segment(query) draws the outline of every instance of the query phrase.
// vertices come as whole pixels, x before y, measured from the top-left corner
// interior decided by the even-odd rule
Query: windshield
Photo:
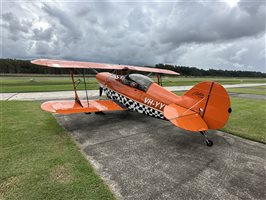
[[[148,88],[153,82],[151,79],[146,76],[139,74],[130,74],[129,77],[131,80],[139,84],[139,85],[144,87],[143,89],[147,90]]]

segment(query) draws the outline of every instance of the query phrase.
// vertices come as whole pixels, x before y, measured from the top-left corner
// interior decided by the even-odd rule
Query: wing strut
[[[162,81],[161,74],[157,73],[157,79],[158,85],[162,86]]]
[[[79,104],[82,108],[84,106],[82,105],[78,95],[77,93],[77,89],[76,91],[77,87],[74,80],[74,69],[72,69],[70,70],[71,74],[71,78],[74,90],[75,96],[75,103]]]
[[[83,79],[86,93],[86,98],[88,106],[89,108],[89,102],[88,97],[87,86],[85,78],[85,69],[83,69]]]

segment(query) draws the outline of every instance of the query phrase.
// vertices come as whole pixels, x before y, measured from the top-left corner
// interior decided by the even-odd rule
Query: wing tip
[[[174,75],[180,75],[180,73],[173,71],[171,72],[174,72]]]
[[[37,64],[37,65],[42,63],[46,61],[48,59],[36,59],[29,61],[33,64]]]
[[[160,73],[158,74],[162,73],[172,75],[180,75],[180,73],[170,70],[157,68],[156,69],[160,70],[156,73]]]
[[[39,60],[37,59],[33,59],[35,60],[31,60],[30,63],[35,64],[37,64],[35,63]]]

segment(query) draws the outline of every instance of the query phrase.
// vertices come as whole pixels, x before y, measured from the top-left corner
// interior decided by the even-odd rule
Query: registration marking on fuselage
[[[162,109],[167,105],[163,103],[152,99],[147,97],[144,98],[144,103],[147,105],[152,106],[156,108],[161,110]]]

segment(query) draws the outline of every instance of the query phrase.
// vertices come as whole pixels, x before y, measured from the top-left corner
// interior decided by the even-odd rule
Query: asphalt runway
[[[103,115],[91,114],[87,115],[83,114],[69,115],[55,115],[57,120],[67,131],[74,139],[86,157],[96,170],[99,175],[104,179],[118,199],[142,200],[147,199],[204,199],[266,199],[265,188],[266,184],[265,179],[265,159],[266,145],[250,141],[221,132],[217,131],[209,132],[209,136],[215,144],[211,147],[207,147],[202,136],[197,133],[186,132],[172,125],[170,122],[153,118],[131,111],[120,111],[118,112],[110,112]]]

